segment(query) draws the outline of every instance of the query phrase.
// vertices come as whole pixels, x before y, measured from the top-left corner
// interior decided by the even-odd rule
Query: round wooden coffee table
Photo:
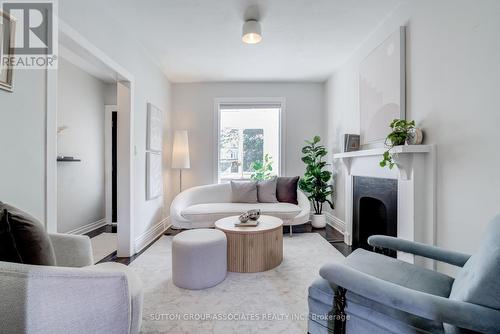
[[[283,221],[278,218],[270,216],[260,216],[259,221],[259,225],[255,227],[236,227],[235,225],[238,221],[238,215],[221,219],[215,222],[215,228],[225,232],[227,239],[227,255],[228,271],[232,272],[249,273],[266,271],[276,267],[282,262],[283,256],[283,236],[282,229]]]

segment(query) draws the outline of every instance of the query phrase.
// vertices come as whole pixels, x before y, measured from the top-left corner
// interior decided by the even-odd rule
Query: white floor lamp
[[[189,145],[188,138],[188,134],[187,130],[176,130],[174,134],[173,148],[172,155],[172,168],[176,168],[179,169],[179,192],[183,191],[182,190],[182,169],[190,169]]]

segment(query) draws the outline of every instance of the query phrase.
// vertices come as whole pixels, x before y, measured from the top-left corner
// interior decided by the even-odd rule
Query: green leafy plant
[[[409,121],[399,119],[395,119],[391,122],[390,127],[392,130],[386,138],[385,145],[388,149],[384,152],[383,156],[383,160],[379,163],[381,167],[388,167],[392,169],[396,163],[390,151],[393,147],[397,146],[404,145],[408,137],[409,133],[415,129],[415,120]]]
[[[272,173],[273,169],[272,166],[273,162],[272,158],[267,152],[264,156],[264,160],[262,161],[256,161],[252,162],[250,167],[254,171],[251,175],[251,179],[254,180],[267,180],[272,178],[273,177]]]
[[[302,148],[303,155],[302,160],[306,165],[306,171],[303,177],[299,181],[299,188],[304,191],[313,205],[314,210],[317,215],[322,214],[324,203],[328,203],[331,208],[335,208],[333,202],[329,199],[333,193],[333,186],[328,182],[332,179],[332,174],[330,171],[324,170],[327,164],[323,159],[327,154],[327,151],[324,146],[319,144],[321,140],[320,136],[315,136],[312,141],[306,141],[307,145]]]

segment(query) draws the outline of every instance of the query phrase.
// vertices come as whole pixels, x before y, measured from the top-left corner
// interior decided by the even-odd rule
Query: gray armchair
[[[39,334],[72,333],[134,334],[139,332],[141,320],[143,293],[140,281],[126,266],[116,263],[106,263],[94,265],[90,241],[89,237],[58,234],[51,234],[50,238],[56,254],[57,267],[27,265],[0,261],[0,332],[13,334],[18,333],[35,333]]]
[[[455,279],[446,275],[376,253],[358,249],[346,258],[344,262],[329,263],[323,266],[320,271],[321,278],[317,279],[309,288],[309,334],[332,333],[334,327],[337,334],[344,325],[347,334],[411,333],[500,333],[500,216],[497,216],[490,224],[476,254],[472,256],[418,243],[385,236],[371,236],[368,241],[371,246],[401,251],[448,263],[461,268]]]

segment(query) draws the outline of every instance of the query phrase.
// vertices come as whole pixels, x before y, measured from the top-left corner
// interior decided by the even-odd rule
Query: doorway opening
[[[135,252],[133,233],[134,223],[134,197],[133,187],[134,181],[133,154],[134,150],[133,139],[133,107],[134,77],[103,52],[66,24],[60,21],[59,28],[59,48],[61,58],[70,59],[80,67],[95,76],[102,77],[109,81],[116,83],[116,133],[115,186],[115,220],[117,224],[117,257],[131,257]],[[46,140],[46,191],[47,195],[46,206],[46,225],[49,232],[57,232],[59,224],[57,217],[58,207],[57,201],[58,197],[58,166],[56,160],[58,149],[58,141],[57,136],[58,124],[57,120],[58,78],[58,71],[47,71],[48,106],[47,111]],[[109,219],[113,221],[112,212],[113,203],[110,204]],[[106,220],[108,216],[108,210],[106,210]]]
[[[116,225],[117,221],[117,120],[117,111],[113,111],[112,114],[112,216],[111,223]]]

